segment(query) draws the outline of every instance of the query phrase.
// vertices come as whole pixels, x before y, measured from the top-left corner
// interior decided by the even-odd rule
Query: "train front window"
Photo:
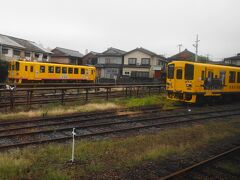
[[[177,69],[176,74],[176,79],[182,79],[182,69]]]
[[[194,65],[190,64],[186,64],[185,67],[185,80],[193,80],[194,78]]]
[[[174,77],[174,64],[170,64],[169,66],[168,64],[168,71],[167,76],[168,74],[168,79],[173,79]]]
[[[19,71],[20,67],[20,63],[18,62],[16,62],[16,71]]]

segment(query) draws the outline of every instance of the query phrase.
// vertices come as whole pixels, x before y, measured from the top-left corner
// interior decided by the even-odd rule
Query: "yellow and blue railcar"
[[[225,98],[229,100],[234,97],[238,97],[240,94],[240,67],[236,67],[223,65],[210,64],[185,61],[174,61],[169,63],[167,69],[167,75],[166,88],[168,95],[168,99],[185,102],[194,103],[201,101],[212,99],[217,99]]]
[[[91,66],[70,65],[64,64],[51,63],[39,62],[32,62],[26,61],[14,60],[9,63],[8,78],[10,82],[15,82],[19,83],[26,82],[94,82],[96,78],[96,68]]]

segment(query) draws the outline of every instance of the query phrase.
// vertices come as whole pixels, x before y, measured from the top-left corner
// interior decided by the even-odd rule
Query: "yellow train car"
[[[22,61],[18,60],[14,60],[10,62],[8,72],[8,78],[10,82],[22,83],[25,82],[94,82],[96,78],[96,67],[86,66],[73,65],[61,64],[52,63],[36,62]]]
[[[193,62],[185,61],[174,61],[169,63],[167,69],[167,75],[166,88],[168,95],[168,99],[190,103],[194,103],[203,101],[211,99],[221,99],[225,98],[229,100],[234,97],[240,96],[240,67],[227,66]]]

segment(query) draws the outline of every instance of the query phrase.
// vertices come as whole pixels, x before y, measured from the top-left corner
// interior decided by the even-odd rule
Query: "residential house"
[[[133,50],[128,52],[124,55],[124,59],[123,74],[124,76],[128,76],[134,78],[150,78],[159,79],[164,78],[166,65],[167,63],[166,58],[153,52],[143,48],[137,48]]]
[[[122,74],[123,60],[123,56],[126,52],[125,51],[114,48],[110,47],[112,48],[109,48],[105,51],[101,53],[97,54],[98,59],[97,60],[97,64],[95,65],[97,69],[97,77],[101,78],[114,79],[120,77]]]
[[[50,60],[51,56],[52,53],[48,50],[44,48],[40,45],[32,41],[27,40],[14,37],[0,34],[0,59],[4,60],[9,61],[13,59],[19,60],[36,61],[42,61],[46,62]]]
[[[83,55],[79,51],[67,49],[59,47],[56,47],[56,48],[52,50],[52,55],[51,62],[67,64],[73,64],[80,65],[82,64],[81,59]]]
[[[95,52],[92,51],[88,53],[82,57],[82,61],[81,59],[83,65],[93,65],[97,64],[98,59],[97,54],[99,53]]]
[[[168,61],[176,61],[180,60],[191,61],[195,61],[195,53],[192,52],[186,49],[185,50],[168,58],[167,57]],[[198,56],[198,62],[207,62],[208,60],[208,58],[203,56]]]
[[[225,64],[238,65],[239,67],[240,63],[240,54],[239,52],[236,56],[228,57],[229,58],[224,58],[224,62]]]

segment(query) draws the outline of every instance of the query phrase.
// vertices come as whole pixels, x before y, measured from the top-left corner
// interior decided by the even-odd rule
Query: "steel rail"
[[[240,150],[240,146],[236,146],[238,147],[235,147],[222,153],[221,153],[210,158],[202,161],[190,166],[175,172],[159,179],[164,180],[175,178],[188,172],[192,170],[208,164],[219,159],[220,158],[222,158],[230,154]]]
[[[164,126],[169,125],[179,124],[184,123],[194,122],[196,121],[209,119],[216,118],[228,117],[231,116],[240,115],[240,112],[238,111],[235,113],[222,115],[222,114],[213,116],[197,118],[190,119],[184,120],[175,120],[167,122],[155,123],[150,124],[146,125],[141,125],[133,127],[123,128],[111,130],[108,130],[100,132],[91,133],[80,135],[76,135],[77,138],[83,138],[96,136],[100,135],[104,135],[121,132],[144,129],[148,128]],[[32,144],[36,144],[48,142],[58,141],[62,141],[67,140],[73,138],[70,136],[65,136],[67,137],[54,138],[42,140],[32,141],[21,143],[12,144],[4,145],[0,146],[0,149],[4,149],[14,147],[20,147]],[[81,128],[97,127],[109,125],[120,124],[117,122],[110,122],[112,123],[103,124],[105,123],[100,124],[90,125]],[[129,121],[127,122],[125,121],[124,123],[133,123],[134,121]],[[62,128],[65,130],[70,130],[73,128]],[[45,132],[56,132],[53,130],[49,130]],[[34,134],[43,133],[41,132],[35,132]],[[150,121],[153,119],[149,119],[146,121]],[[140,122],[136,120],[135,120],[135,123],[136,122]],[[31,134],[32,133],[27,133],[27,135]],[[143,122],[144,120],[143,118],[141,121]]]

